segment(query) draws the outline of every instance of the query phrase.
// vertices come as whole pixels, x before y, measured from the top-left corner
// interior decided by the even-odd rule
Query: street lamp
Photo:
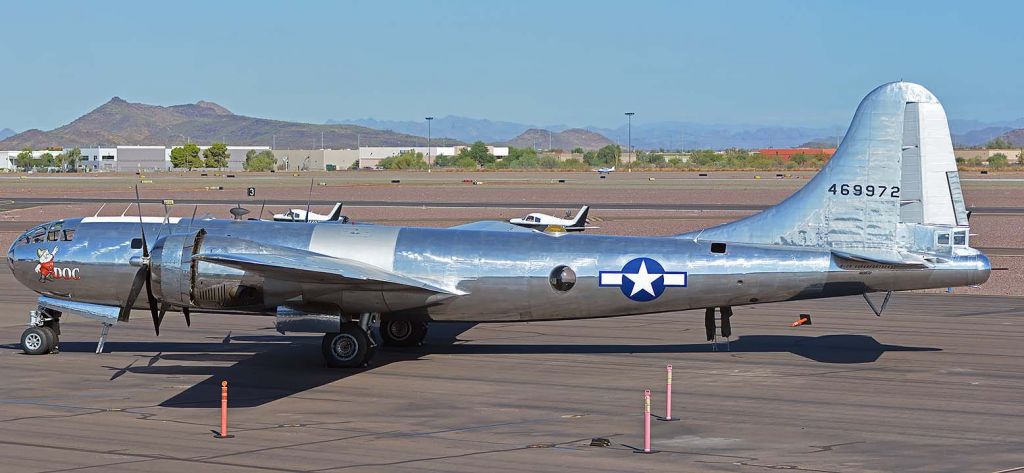
[[[432,165],[431,162],[431,123],[434,118],[433,116],[429,116],[424,118],[426,119],[428,126],[428,138],[427,155],[428,171]]]
[[[631,165],[632,159],[632,155],[633,153],[631,143],[631,120],[635,113],[636,112],[625,112],[628,122],[628,151],[627,166]]]

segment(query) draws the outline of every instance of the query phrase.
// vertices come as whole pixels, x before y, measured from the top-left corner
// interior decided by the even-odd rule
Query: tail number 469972
[[[833,184],[828,188],[828,192],[834,195],[845,195],[876,197],[883,197],[900,198],[900,187],[898,186],[870,185],[852,184],[845,183],[843,184]]]

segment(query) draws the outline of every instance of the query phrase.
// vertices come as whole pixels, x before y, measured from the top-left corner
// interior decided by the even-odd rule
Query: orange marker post
[[[228,383],[225,379],[221,384],[222,389],[221,392],[221,426],[220,433],[215,435],[215,438],[223,439],[226,438],[233,438],[234,436],[228,434],[227,419],[228,397]]]

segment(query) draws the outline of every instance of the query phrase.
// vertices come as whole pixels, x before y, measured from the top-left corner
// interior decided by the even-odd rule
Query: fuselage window
[[[953,243],[954,245],[965,246],[967,237],[965,231],[958,231],[954,233],[954,238]]]
[[[131,240],[131,248],[134,249],[141,249],[142,247],[142,239],[140,238],[136,238]]]
[[[75,231],[74,229],[65,229],[63,232],[63,240],[66,241],[72,241],[74,237]]]
[[[938,245],[949,245],[950,241],[950,237],[949,233],[939,233],[936,240]]]

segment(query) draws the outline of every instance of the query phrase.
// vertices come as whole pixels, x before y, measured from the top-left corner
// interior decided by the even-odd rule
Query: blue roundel
[[[667,287],[686,287],[686,273],[668,271],[657,261],[651,258],[640,257],[629,261],[620,270],[612,271],[600,271],[600,278],[599,285],[603,287],[618,287],[623,294],[632,301],[645,302],[656,299],[662,295]]]
[[[622,267],[622,283],[620,287],[622,293],[632,300],[640,302],[650,301],[659,297],[665,291],[664,276],[664,270],[660,263],[650,258],[642,257],[631,260]]]

